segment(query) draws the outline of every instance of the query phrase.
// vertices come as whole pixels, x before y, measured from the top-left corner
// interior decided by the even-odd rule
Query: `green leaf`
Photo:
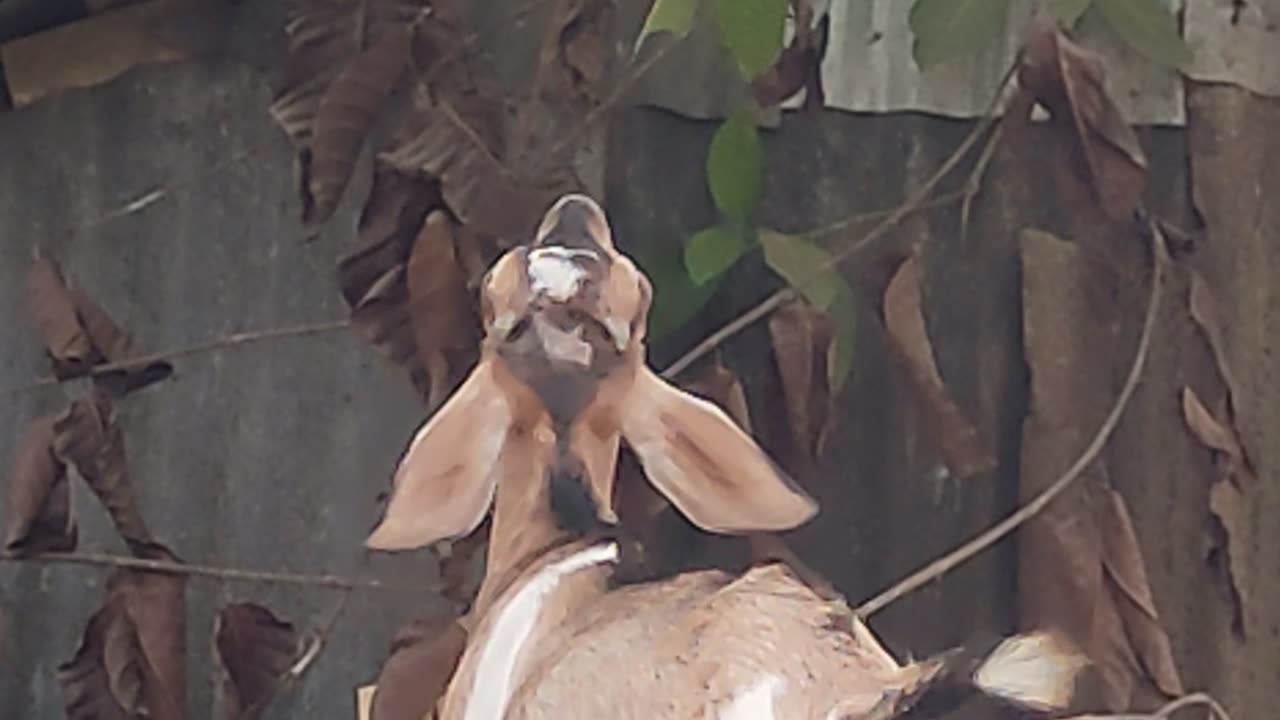
[[[999,37],[1003,32],[1011,0],[915,0],[909,12],[908,20],[913,36],[913,53],[917,66],[923,71],[945,60],[979,50]]]
[[[809,300],[814,305],[825,310],[832,305],[840,288],[845,282],[838,272],[829,251],[804,238],[784,234],[770,229],[760,229],[759,238],[767,264]]]
[[[762,154],[758,133],[754,121],[746,109],[740,109],[724,121],[712,139],[708,153],[706,169],[710,191],[717,207],[723,216],[742,224],[746,224],[758,201],[761,188]]]
[[[829,314],[835,326],[835,337],[828,364],[829,379],[833,387],[838,389],[845,381],[852,367],[856,320],[855,296],[853,290],[839,272],[833,257],[827,250],[805,238],[787,235],[773,230],[761,229],[758,234],[767,264],[798,291],[813,305]]]
[[[1062,26],[1069,29],[1074,27],[1079,20],[1093,3],[1093,0],[1052,0],[1049,9]]]
[[[1170,9],[1160,0],[1105,0],[1096,4],[1098,9],[1107,22],[1127,44],[1140,54],[1159,64],[1177,68],[1191,61],[1192,54],[1180,34],[1176,19]]]
[[[702,285],[727,270],[748,249],[744,232],[738,228],[726,225],[716,225],[701,230],[689,239],[684,248],[684,264],[690,278],[696,285]]]
[[[660,340],[687,323],[705,304],[718,288],[721,278],[716,277],[700,285],[694,283],[683,266],[681,246],[677,243],[664,241],[651,243],[644,249],[638,249],[636,261],[652,282],[654,289],[653,302],[649,314],[647,335],[652,342]]]
[[[736,60],[745,77],[750,80],[766,70],[775,62],[782,50],[786,15],[787,0],[717,0],[717,10],[722,40]]]
[[[828,380],[833,390],[838,392],[843,386],[852,371],[856,338],[857,318],[854,294],[851,287],[843,283],[828,311],[833,321],[835,329],[834,341],[828,357]]]
[[[691,30],[698,0],[654,0],[648,15],[637,39],[637,48],[643,39],[652,34],[659,32],[669,32],[680,38],[686,36]]]

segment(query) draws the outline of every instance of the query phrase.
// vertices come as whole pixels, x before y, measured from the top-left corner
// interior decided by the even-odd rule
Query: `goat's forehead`
[[[553,232],[560,236],[568,235],[592,238],[599,242],[609,242],[610,230],[605,213],[598,203],[588,196],[579,194],[572,194],[563,197],[547,212],[538,232],[538,240]]]

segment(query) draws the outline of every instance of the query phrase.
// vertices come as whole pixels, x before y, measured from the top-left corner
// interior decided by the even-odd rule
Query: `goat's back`
[[[823,600],[779,564],[756,567],[736,580],[718,571],[688,573],[669,580],[623,588],[604,595],[556,633],[553,642],[511,700],[510,720],[551,720],[686,718],[807,720],[830,717],[860,718],[881,702],[887,689],[907,692],[934,670],[932,665],[898,666],[868,633],[860,635],[849,626],[848,609]]]

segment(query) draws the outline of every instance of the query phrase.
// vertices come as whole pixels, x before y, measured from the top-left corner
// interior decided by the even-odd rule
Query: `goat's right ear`
[[[483,358],[463,383],[418,432],[396,469],[392,492],[382,521],[364,543],[368,548],[380,550],[408,550],[469,534],[481,523],[493,500],[497,478],[495,469],[511,423],[511,412],[505,396],[495,384],[490,363]]]
[[[622,404],[622,434],[642,463],[647,479],[690,520],[701,529],[724,534],[790,530],[810,520],[817,512],[817,502],[791,480],[746,433],[718,406],[674,387],[643,365],[637,369],[635,381]]]

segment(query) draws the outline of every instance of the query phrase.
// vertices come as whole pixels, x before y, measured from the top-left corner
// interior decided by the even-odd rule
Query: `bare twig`
[[[973,202],[981,191],[983,185],[982,180],[989,165],[993,159],[1003,134],[1003,123],[996,125],[967,179],[964,187],[961,208],[960,233],[960,242],[962,246],[967,242],[970,217]]]
[[[514,150],[509,156],[520,162],[524,159],[533,130],[533,119],[542,110],[541,95],[547,74],[559,53],[559,37],[566,24],[569,9],[568,0],[556,0],[547,24],[528,96],[518,111],[517,125],[512,146]]]
[[[1168,703],[1153,713],[1147,714],[1110,714],[1102,715],[1094,714],[1075,716],[1066,720],[1168,720],[1178,711],[1192,707],[1207,707],[1210,712],[1210,716],[1216,720],[1231,720],[1224,707],[1207,693],[1197,692],[1180,697]]]
[[[994,113],[1004,89],[1017,67],[1016,61],[1005,72],[981,120],[955,150],[914,193],[872,229],[834,254],[829,261],[818,266],[812,273],[789,288],[778,291],[756,306],[723,326],[682,356],[664,372],[665,376],[672,377],[727,339],[766,315],[771,310],[781,305],[791,291],[805,287],[831,268],[887,234],[906,218],[923,208],[936,187],[961,161],[976,144],[979,138],[997,123]],[[854,224],[847,218],[833,225]],[[817,229],[825,235],[831,226]],[[805,235],[811,235],[816,231],[811,231]]]
[[[1164,238],[1154,220],[1149,220],[1148,227],[1152,259],[1152,270],[1150,294],[1138,344],[1128,375],[1108,414],[1088,445],[1069,468],[1039,495],[1004,519],[964,544],[932,562],[860,605],[855,612],[864,619],[907,594],[940,577],[983,551],[1037,515],[1083,474],[1098,456],[1117,426],[1141,378],[1158,314],[1165,267],[1168,259]]]
[[[64,231],[66,235],[70,235],[99,227],[129,215],[140,212],[150,206],[170,197],[177,191],[195,184],[232,167],[249,158],[260,154],[260,148],[253,147],[244,149],[204,168],[199,172],[177,181],[156,187],[146,192],[137,195],[114,209],[86,221],[70,226]]]
[[[375,579],[356,579],[333,575],[306,575],[302,574],[246,570],[131,557],[100,553],[62,552],[50,552],[27,557],[14,557],[0,556],[0,561],[69,564],[131,569],[219,579],[228,581],[272,583],[334,588],[350,590],[360,588],[409,592],[421,592],[427,588],[393,584]]]
[[[601,102],[584,115],[583,119],[574,127],[565,133],[560,141],[544,154],[532,167],[536,170],[543,170],[546,162],[552,162],[581,139],[583,135],[620,102],[637,82],[673,48],[680,43],[672,41],[662,45],[641,62],[633,66],[627,74]]]
[[[347,328],[350,324],[346,319],[310,324],[237,333],[186,346],[145,355],[118,362],[97,365],[92,368],[90,377],[160,361],[166,361],[185,356],[273,339],[321,334]],[[47,376],[25,385],[13,387],[0,391],[0,397],[6,396],[58,384],[59,378]]]

